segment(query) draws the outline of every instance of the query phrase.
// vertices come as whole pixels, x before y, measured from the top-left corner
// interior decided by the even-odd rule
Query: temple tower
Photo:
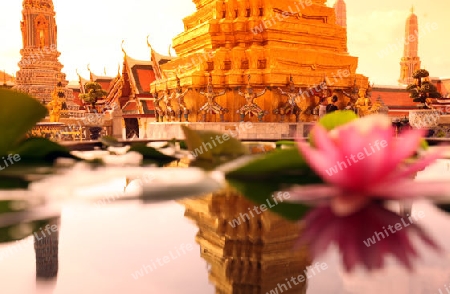
[[[401,67],[400,77],[399,82],[401,84],[410,84],[415,81],[412,76],[414,72],[420,68],[421,63],[420,59],[418,55],[418,37],[419,32],[418,23],[418,17],[414,14],[414,10],[412,7],[410,16],[406,20],[405,34],[404,47],[404,53],[400,63]]]
[[[336,17],[336,24],[344,28],[348,27],[347,26],[346,9],[346,5],[344,1],[345,0],[337,0],[334,5],[333,8],[334,6]]]
[[[29,94],[37,99],[44,104],[48,103],[52,98],[52,93],[58,85],[64,87],[65,91],[64,96],[70,104],[73,100],[73,94],[72,90],[66,88],[68,83],[65,74],[60,71],[64,67],[58,60],[60,54],[57,50],[57,28],[55,20],[55,12],[52,0],[24,0],[23,5],[21,27],[23,43],[23,48],[20,52],[22,57],[18,65],[20,69],[17,73],[16,84],[15,89]]]
[[[290,98],[280,91],[286,92],[292,80],[294,90],[289,94],[300,93],[296,103],[301,110],[299,117],[301,121],[309,121],[313,119],[312,111],[318,104],[321,98],[329,98],[335,93],[343,106],[347,98],[343,93],[355,88],[366,89],[368,84],[368,78],[356,73],[359,58],[349,55],[347,48],[347,30],[336,22],[335,9],[325,5],[325,0],[298,1],[286,0],[250,0],[246,1],[192,0],[196,6],[197,11],[183,19],[185,30],[173,39],[173,47],[179,58],[161,65],[161,70],[166,74],[168,89],[172,92],[176,90],[178,76],[182,89],[193,89],[187,93],[184,100],[191,112],[190,121],[224,122],[253,121],[271,122],[280,121],[278,109],[283,108]],[[150,87],[159,93],[164,92],[166,83],[155,81]],[[247,89],[251,89],[254,94],[240,95]],[[245,113],[243,119],[241,109],[249,109],[253,111]],[[291,114],[288,121],[297,120]]]

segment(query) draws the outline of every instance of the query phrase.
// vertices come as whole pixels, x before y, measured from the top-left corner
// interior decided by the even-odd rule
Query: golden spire
[[[171,52],[171,44],[169,44],[168,53],[169,57],[172,57]]]
[[[412,15],[413,13],[414,15],[414,7],[413,4],[410,10]]]
[[[127,54],[124,48],[124,42],[126,41],[122,40],[121,45],[121,49],[124,55],[124,58],[127,57]]]
[[[147,35],[146,40],[147,40],[147,44],[150,49],[152,49],[152,47],[149,41],[149,35]]]

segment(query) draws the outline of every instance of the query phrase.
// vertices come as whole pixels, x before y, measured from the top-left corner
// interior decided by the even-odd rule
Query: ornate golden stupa
[[[290,222],[268,211],[258,213],[249,211],[256,205],[230,189],[223,192],[213,194],[203,198],[191,199],[185,199],[181,201],[186,207],[185,216],[194,221],[199,228],[196,239],[200,246],[202,256],[209,264],[209,279],[216,287],[216,294],[263,294],[275,290],[280,293],[306,293],[308,276],[306,271],[311,262],[306,249],[294,250],[294,244],[301,231],[299,223]]]
[[[192,89],[186,95],[184,101],[191,114],[189,121],[220,121],[235,122],[244,120],[257,122],[295,121],[298,114],[301,121],[308,121],[312,119],[312,110],[318,105],[320,98],[327,98],[337,94],[342,108],[353,98],[346,95],[350,90],[354,93],[367,88],[369,79],[356,73],[358,59],[349,55],[347,49],[347,29],[336,23],[335,8],[327,7],[324,0],[293,1],[287,0],[193,0],[197,11],[183,20],[185,31],[173,39],[173,47],[179,57],[162,65],[161,69],[167,79],[154,81],[150,87],[160,94],[167,88],[171,93],[176,91],[178,78],[183,89]],[[300,112],[291,103],[295,100]],[[178,105],[173,105],[176,112]]]

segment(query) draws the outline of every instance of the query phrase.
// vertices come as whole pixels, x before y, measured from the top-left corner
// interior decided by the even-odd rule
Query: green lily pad
[[[45,228],[53,219],[46,219],[42,220],[37,220],[29,222],[21,223],[4,227],[0,227],[0,243],[4,243],[21,240],[30,236],[35,233],[38,239],[42,239],[46,233],[42,233],[40,230]]]
[[[0,178],[0,189],[5,190],[23,189],[27,189],[30,183],[30,182],[20,176],[7,176],[1,175]],[[0,213],[2,212],[1,205],[1,200],[0,203]]]
[[[181,126],[185,136],[185,141],[189,151],[191,151],[195,158],[203,160],[214,160],[215,157],[222,156],[233,158],[248,154],[250,153],[248,148],[237,139],[228,134],[214,131],[200,130],[193,130],[186,126]]]
[[[37,138],[29,138],[21,142],[11,153],[13,154],[17,154],[20,158],[19,164],[23,162],[45,162],[52,163],[55,159],[61,157],[77,159],[70,152],[66,147],[62,146],[57,143],[52,141],[45,138]]]
[[[139,153],[143,155],[143,159],[146,160],[154,161],[162,164],[169,163],[178,159],[172,156],[167,155],[163,153],[152,147],[148,147],[145,143],[137,143],[130,146],[129,152],[133,151]]]
[[[108,147],[121,147],[122,145],[117,139],[111,136],[104,136],[100,138],[101,143],[105,146]]]
[[[185,141],[183,140],[181,140],[179,141],[180,149],[184,150],[188,150],[188,147]]]
[[[281,148],[283,146],[294,147],[296,146],[296,142],[294,141],[283,140],[275,142],[276,148]]]
[[[228,179],[229,184],[245,197],[260,205],[264,205],[268,209],[290,221],[296,221],[302,219],[305,214],[309,211],[310,207],[299,203],[289,203],[290,194],[287,191],[290,185],[286,182],[296,182],[297,177],[291,176],[289,177],[278,177],[271,180],[258,181],[244,180]]]
[[[23,139],[27,132],[38,122],[46,116],[47,110],[39,101],[25,94],[10,90],[0,89],[0,154],[7,154],[19,140]]]
[[[27,209],[31,208],[29,202],[25,200],[0,200],[0,214],[15,212],[24,211]]]

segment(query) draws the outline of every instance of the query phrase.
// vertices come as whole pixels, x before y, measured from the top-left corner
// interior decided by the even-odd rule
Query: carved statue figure
[[[228,112],[228,109],[223,107],[216,102],[215,99],[216,97],[224,95],[227,92],[224,90],[218,93],[215,93],[213,89],[212,82],[212,78],[210,75],[208,82],[206,92],[200,91],[200,94],[206,97],[207,98],[207,102],[199,109],[199,112],[202,113],[202,121],[206,121],[206,115],[209,114],[217,114],[217,112],[220,116],[220,121],[223,122],[224,120],[224,114]]]
[[[61,99],[59,97],[57,89],[56,88],[52,94],[52,101],[50,102],[46,105],[48,110],[49,110],[50,122],[59,122],[60,117],[62,108],[63,107],[63,103]]]
[[[167,121],[172,122],[170,121],[174,121],[175,116],[175,112],[171,104],[171,100],[174,98],[175,94],[175,93],[170,94],[167,88],[167,86],[165,90],[164,90],[162,98],[165,105],[165,116],[167,117]]]
[[[357,111],[357,114],[361,117],[366,115],[369,114],[369,109],[371,105],[371,103],[370,98],[366,97],[366,90],[364,89],[360,89],[359,93],[359,97],[355,103],[355,107]]]
[[[301,95],[300,96],[300,91],[296,91],[295,84],[294,84],[292,76],[290,76],[289,85],[289,92],[286,92],[282,90],[282,89],[278,87],[279,92],[280,91],[281,95],[287,96],[288,98],[287,102],[285,103],[281,106],[273,111],[276,115],[280,114],[281,118],[281,122],[285,121],[284,120],[285,115],[289,115],[294,114],[296,118],[296,122],[299,122],[299,117],[301,113],[301,109],[298,106],[296,102],[297,100]],[[289,117],[288,120],[289,122]]]
[[[175,98],[177,101],[179,106],[178,115],[179,122],[183,121],[182,120],[181,117],[183,113],[186,122],[188,122],[188,116],[190,113],[190,111],[185,104],[184,100],[184,96],[186,95],[189,90],[190,89],[187,89],[183,92],[182,88],[180,84],[180,80],[177,75],[177,87],[175,93]]]
[[[250,75],[248,75],[248,81],[246,89],[246,92],[241,92],[239,88],[238,93],[239,95],[244,97],[247,103],[243,106],[237,111],[240,115],[241,122],[242,121],[244,121],[244,117],[247,115],[251,116],[254,115],[258,117],[258,121],[262,121],[263,116],[267,114],[267,112],[263,110],[254,102],[256,98],[257,98],[263,95],[266,91],[264,88],[261,92],[257,93],[254,92],[253,89],[250,84]]]
[[[155,85],[155,90],[153,94],[153,95],[155,99],[154,103],[155,107],[155,112],[156,122],[163,122],[165,114],[160,105],[160,103],[164,97],[165,96],[160,96],[157,91]]]

